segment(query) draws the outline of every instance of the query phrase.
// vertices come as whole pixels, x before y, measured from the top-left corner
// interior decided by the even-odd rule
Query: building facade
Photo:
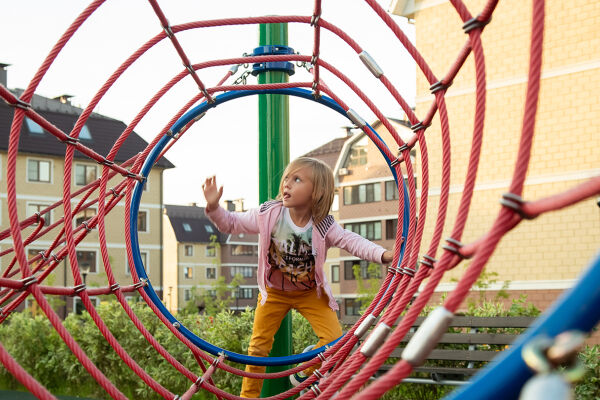
[[[62,201],[66,145],[26,117],[21,129],[18,155],[16,161],[17,208],[19,221],[41,213],[38,222],[22,231],[22,237],[27,238],[40,228],[42,235],[26,247],[27,256],[31,259],[48,250],[62,227],[63,207],[59,205],[48,212],[43,212],[50,206]],[[162,296],[162,172],[174,166],[164,158],[152,170],[145,186],[138,216],[138,231],[141,253],[147,273],[158,294]],[[116,206],[105,218],[107,247],[110,265],[116,281],[123,285],[132,283],[132,279],[126,255],[124,219],[125,203],[122,198]],[[77,263],[88,287],[109,286],[100,252],[98,229],[94,227],[76,247]],[[126,127],[125,123],[92,112],[80,135],[80,142],[100,154],[106,155],[116,140]],[[35,95],[31,106],[41,115],[64,132],[70,132],[82,110],[70,104],[67,97],[51,99]],[[0,208],[0,231],[8,230],[10,226],[8,217],[6,172],[8,141],[14,110],[5,103],[0,101]],[[75,150],[70,183],[71,193],[76,193],[100,177],[102,173],[102,166]],[[73,275],[66,256],[44,282],[49,286],[73,287]],[[115,158],[115,162],[121,163],[136,155],[146,147],[147,143],[138,134],[132,133]],[[86,224],[99,210],[96,201],[74,215],[71,224],[74,229]],[[68,313],[82,308],[79,297],[62,297],[62,303],[56,310],[63,317]],[[2,276],[10,276],[15,269],[8,270],[12,259],[10,253],[0,259]],[[12,248],[12,238],[0,240],[0,251],[7,251]],[[85,197],[87,190],[71,198],[72,209]],[[108,182],[108,191],[124,178],[118,175]],[[29,297],[25,303],[25,307],[36,307]],[[90,195],[89,201],[98,197],[97,190]],[[102,300],[96,296],[93,300],[97,304]],[[13,90],[18,97],[22,90]],[[54,254],[62,248],[60,244]]]
[[[545,3],[545,24],[541,86],[532,155],[523,195],[524,200],[540,199],[569,189],[599,174],[600,146],[600,125],[598,99],[600,60],[596,50],[600,48],[600,8],[596,0],[578,0],[566,3],[558,0],[550,0]],[[462,241],[468,243],[480,237],[489,230],[498,212],[498,201],[508,189],[517,154],[527,81],[532,1],[509,0],[498,3],[490,24],[485,27],[482,39],[486,60],[487,98],[484,138],[474,195]],[[512,297],[524,294],[541,309],[547,308],[565,288],[570,288],[597,252],[600,241],[600,211],[595,198],[586,200],[560,211],[545,214],[532,221],[524,221],[504,237],[485,268],[488,273],[496,273],[498,281],[510,281],[508,291]],[[416,29],[416,46],[438,77],[443,76],[468,38],[461,29],[462,22],[449,2],[432,0],[399,0],[392,3],[392,12],[413,19]],[[474,60],[470,56],[447,92],[446,99],[451,128],[452,164],[449,214],[455,216],[466,174],[474,120],[475,88]],[[429,157],[430,185],[428,215],[424,238],[431,237],[439,198],[441,175],[441,153],[431,151]],[[417,73],[416,114],[424,116],[433,100],[426,78]],[[440,149],[440,124],[437,115],[426,134],[429,149]],[[448,273],[438,289],[439,293],[451,290],[456,286],[451,280],[460,277],[465,268],[459,267]],[[465,5],[476,14],[484,5],[484,0],[466,0]],[[451,228],[451,222],[444,233],[445,238]]]

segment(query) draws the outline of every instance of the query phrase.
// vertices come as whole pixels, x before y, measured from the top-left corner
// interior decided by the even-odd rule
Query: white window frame
[[[139,209],[139,212],[145,212],[146,214],[146,228],[148,228],[144,231],[139,230],[139,224],[138,227],[138,233],[150,233],[150,210],[148,209]],[[139,214],[138,212],[138,216],[139,218]]]
[[[26,160],[26,179],[27,183],[40,184],[52,184],[54,183],[53,178],[53,168],[54,170],[53,160],[48,158],[38,157],[27,157]],[[49,162],[50,166],[49,167],[50,178],[49,182],[43,181],[36,181],[30,180],[29,175],[29,170],[28,166],[30,161],[40,161]]]
[[[71,312],[74,313],[76,312],[76,304],[79,302],[83,303],[80,297],[78,296],[74,296],[73,299],[72,304],[72,308]],[[94,307],[97,308],[100,304],[100,299],[96,296],[89,296],[89,298],[93,303],[94,301]]]
[[[194,255],[194,245],[187,244],[185,245],[184,246],[184,256],[189,257],[193,257]],[[187,253],[187,249],[190,248],[191,248],[191,254],[188,255]]]
[[[194,279],[194,267],[190,266],[184,266],[183,273],[183,279]],[[186,276],[186,271],[189,269],[191,272],[191,276],[189,277]]]
[[[217,256],[217,249],[215,245],[207,245],[205,248],[205,257],[214,258]],[[209,255],[208,252],[211,247],[214,249],[214,255]]]
[[[83,187],[87,185],[92,182],[89,182],[82,184],[84,185],[78,184],[77,185],[76,178],[76,169],[78,166],[82,166],[87,169],[88,168],[92,167],[95,169],[96,173],[96,181],[101,176],[98,169],[98,166],[94,164],[87,163],[83,163],[79,162],[80,163],[75,163],[73,170],[73,183],[74,185],[79,187]],[[87,176],[86,179],[87,181]]]
[[[183,301],[188,302],[186,301],[191,301],[192,297],[192,293],[191,289],[183,289]],[[185,298],[188,297],[187,299]]]
[[[144,261],[143,256],[145,255],[146,262],[144,263],[144,267],[147,275],[150,276],[150,272],[149,268],[150,262],[150,256],[149,251],[145,250],[141,250],[140,252],[142,256],[142,261]],[[131,270],[128,263],[127,255],[125,255],[125,275],[127,276],[131,276]]]
[[[26,212],[29,212],[29,207],[33,205],[47,207],[51,205],[51,203],[49,203],[42,201],[41,202],[37,201],[27,201],[26,204]],[[48,226],[52,224],[54,220],[54,210],[50,210],[49,214],[50,216],[50,221],[48,225]],[[28,213],[27,218],[33,215],[35,214],[33,214],[29,215]]]

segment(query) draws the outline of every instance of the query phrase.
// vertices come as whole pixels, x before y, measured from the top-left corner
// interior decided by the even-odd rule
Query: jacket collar
[[[332,215],[327,215],[324,219],[314,226],[321,236],[323,238],[325,238],[326,234],[331,227],[335,221]],[[264,203],[260,206],[259,210],[259,214],[263,214],[267,212],[273,208],[282,208],[282,200],[272,200]]]

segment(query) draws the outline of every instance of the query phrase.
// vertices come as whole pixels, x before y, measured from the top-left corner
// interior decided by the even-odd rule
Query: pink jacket
[[[230,212],[220,207],[205,214],[212,221],[221,232],[237,234],[242,233],[259,233],[258,264],[257,278],[259,290],[262,296],[261,304],[265,303],[267,297],[266,286],[266,278],[271,267],[268,261],[268,251],[270,244],[272,230],[282,209],[282,201],[269,201],[262,204],[258,209],[254,209],[244,212]],[[333,216],[329,215],[313,227],[312,240],[312,251],[315,258],[315,278],[317,285],[317,292],[320,296],[320,290],[324,290],[329,299],[329,305],[334,311],[339,309],[324,273],[323,268],[328,248],[333,247],[341,248],[364,260],[373,262],[380,263],[385,249],[377,245],[355,233],[344,229],[334,220]]]

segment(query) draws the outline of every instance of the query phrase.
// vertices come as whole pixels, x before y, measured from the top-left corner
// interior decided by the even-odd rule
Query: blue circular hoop
[[[196,335],[179,322],[166,308],[154,290],[144,268],[139,247],[137,219],[144,184],[146,180],[136,182],[133,193],[129,218],[130,222],[130,233],[134,265],[140,279],[146,279],[148,284],[144,289],[150,299],[170,323],[177,324],[179,331],[196,346],[216,356],[220,353],[224,353],[229,360],[245,364],[268,366],[276,366],[294,364],[310,360],[337,342],[339,338],[325,346],[304,353],[281,357],[258,357],[245,355],[222,349],[207,342]],[[309,90],[298,88],[289,88],[287,89],[253,90],[249,91],[231,91],[215,96],[213,103],[204,102],[195,107],[180,118],[170,129],[171,134],[175,135],[194,118],[224,102],[239,98],[257,94],[278,94],[295,96],[318,102],[347,117],[346,112],[339,104],[329,97],[323,96],[316,99]],[[157,143],[148,155],[139,174],[147,178],[158,156],[172,137],[166,134]],[[404,203],[404,219],[402,237],[407,238],[409,226],[409,203],[406,199]],[[393,175],[398,188],[398,177],[394,168],[390,166],[391,162],[380,149]],[[404,257],[406,239],[402,243],[398,266]],[[401,180],[403,188],[404,198],[408,199],[408,192],[405,182]],[[399,275],[397,273],[384,291],[388,291]],[[370,131],[380,139],[379,135],[371,126],[367,125]]]

